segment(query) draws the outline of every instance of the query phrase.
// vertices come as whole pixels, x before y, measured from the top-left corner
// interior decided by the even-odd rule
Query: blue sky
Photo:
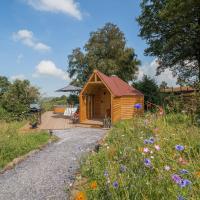
[[[111,22],[118,25],[125,34],[127,41],[127,46],[134,48],[138,57],[142,62],[139,77],[146,73],[154,77],[156,65],[155,58],[144,56],[143,52],[146,46],[145,42],[138,37],[139,27],[135,19],[140,14],[139,0],[75,0],[1,0],[0,5],[0,74],[9,77],[10,80],[18,79],[29,79],[31,83],[40,88],[42,93],[48,96],[62,95],[54,92],[54,91],[68,84],[69,79],[66,73],[67,65],[67,56],[71,53],[74,48],[83,46],[89,37],[89,33],[96,30],[101,27],[107,22]],[[168,71],[166,73],[157,78],[157,81],[165,80],[171,85],[176,84]]]

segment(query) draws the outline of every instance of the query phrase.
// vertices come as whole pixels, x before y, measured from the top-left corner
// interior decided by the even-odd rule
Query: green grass
[[[86,193],[88,199],[95,200],[144,200],[169,200],[178,199],[179,194],[186,199],[197,200],[200,196],[200,129],[194,126],[190,125],[190,121],[187,116],[181,115],[169,115],[161,119],[157,119],[151,115],[148,115],[144,118],[134,119],[130,121],[124,121],[119,123],[112,129],[103,146],[97,154],[91,154],[84,162],[81,168],[82,176],[88,178],[88,184],[80,189]],[[172,174],[178,174],[181,178],[190,180],[192,184],[182,188],[172,180]],[[154,144],[144,144],[144,140],[152,137],[156,140]],[[178,144],[185,146],[184,151],[177,151],[174,147]],[[151,160],[151,167],[144,166],[144,161],[145,157]],[[97,181],[97,189],[92,189],[90,185],[93,181]],[[179,173],[181,169],[186,169],[189,173],[183,175]],[[144,146],[153,152],[144,153],[143,150]],[[155,149],[155,144],[160,146],[160,150]],[[170,166],[170,171],[165,170],[165,166]],[[118,182],[118,187],[113,187],[114,182]],[[127,169],[122,173],[121,168]],[[146,126],[144,121],[149,121]],[[106,172],[108,176],[103,175]]]
[[[36,149],[41,145],[47,143],[50,138],[49,134],[45,132],[39,132],[23,133],[19,132],[19,128],[23,126],[25,124],[22,122],[14,122],[8,123],[0,121],[0,171],[4,167],[10,162],[14,159],[20,156],[24,155],[32,150]]]

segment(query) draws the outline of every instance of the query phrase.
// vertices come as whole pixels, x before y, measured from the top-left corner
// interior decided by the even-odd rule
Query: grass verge
[[[97,154],[93,153],[85,160],[81,168],[82,177],[88,179],[87,184],[82,187],[76,198],[77,200],[82,197],[82,199],[103,200],[153,200],[186,199],[197,200],[200,196],[200,133],[200,129],[190,125],[188,117],[184,115],[168,115],[160,120],[151,115],[146,115],[145,118],[134,119],[129,121],[123,121],[119,123],[112,129],[103,146]]]
[[[44,132],[38,132],[22,133],[18,130],[25,124],[22,122],[14,122],[8,123],[0,121],[0,170],[1,170],[10,162],[14,159],[18,157],[22,156],[33,150],[38,148],[42,145],[46,144],[49,140],[51,137],[47,132],[43,131]]]

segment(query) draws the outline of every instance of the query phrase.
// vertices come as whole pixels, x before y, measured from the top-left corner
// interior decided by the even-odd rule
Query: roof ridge
[[[108,76],[98,70],[94,70],[94,74],[95,72],[101,79],[104,83],[115,96],[127,96],[132,95],[130,96],[137,95],[143,95],[142,93],[117,76]]]

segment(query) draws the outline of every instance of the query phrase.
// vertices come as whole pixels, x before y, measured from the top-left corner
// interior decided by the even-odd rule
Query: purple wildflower
[[[179,175],[175,174],[172,175],[172,179],[176,184],[180,184],[182,181],[181,177]]]
[[[182,169],[181,171],[180,169],[180,174],[188,174],[189,173],[188,170],[184,169]]]
[[[155,140],[153,137],[148,138],[150,139],[145,139],[144,142],[144,144],[154,144]]]
[[[175,147],[177,151],[183,151],[184,150],[184,146],[180,145],[176,145]]]
[[[156,141],[155,140],[152,136],[149,140],[149,143],[152,144]]]
[[[134,108],[139,109],[143,108],[141,107],[143,106],[139,103],[138,103],[134,105]]]
[[[108,171],[104,171],[104,176],[107,177],[109,176]]]
[[[144,144],[148,144],[149,142],[149,140],[145,139],[144,142]]]
[[[120,171],[121,173],[126,172],[126,166],[122,165],[120,167]]]
[[[178,196],[177,200],[184,200],[184,197],[182,196]]]
[[[151,160],[147,158],[145,158],[144,161],[144,165],[148,167],[152,166],[151,165]]]
[[[179,185],[181,188],[185,187],[191,184],[191,181],[187,179],[185,179],[181,181]]]
[[[116,180],[114,183],[113,181],[113,186],[114,188],[118,188],[119,186],[118,182]]]

